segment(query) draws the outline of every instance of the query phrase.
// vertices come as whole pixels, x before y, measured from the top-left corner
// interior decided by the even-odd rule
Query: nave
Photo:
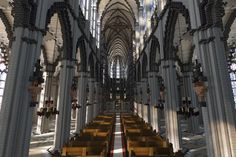
[[[114,156],[127,155],[146,156],[177,155],[182,153],[186,157],[236,157],[236,151],[236,8],[236,0],[0,0],[0,157],[46,157],[71,153],[103,155],[109,154]],[[95,121],[100,115],[103,124]],[[106,126],[106,119],[111,125]],[[152,139],[144,133],[149,133]],[[94,138],[99,141],[93,143]],[[99,147],[93,148],[99,143]]]
[[[138,144],[143,147],[148,147],[142,149],[144,154],[146,148],[146,153],[152,154],[154,152],[149,148],[152,146],[156,147],[160,147],[160,142],[163,145],[167,145],[166,139],[163,143],[159,141],[165,139],[165,126],[164,122],[161,122],[161,126],[162,130],[160,133],[156,133],[149,124],[145,123],[143,119],[138,116],[131,113],[115,113],[111,114],[114,117],[113,122],[114,123],[113,127],[112,132],[109,136],[111,136],[110,141],[110,147],[108,153],[110,153],[110,156],[118,156],[116,157],[126,156],[128,157],[129,152],[128,149],[128,144],[134,144],[137,148]],[[189,134],[187,130],[189,129],[188,124],[183,121],[182,126],[182,132],[183,136],[182,139],[184,148],[185,146],[184,154],[187,154],[187,156],[196,155],[203,157],[206,152],[204,152],[205,146],[206,146],[204,138],[206,138],[200,134],[198,135]],[[50,157],[52,152],[53,142],[53,126],[50,126],[50,133],[46,133],[41,135],[33,135],[31,142],[31,146],[29,156],[32,157]],[[108,123],[101,119],[102,115],[104,116],[104,114],[101,114],[91,121],[92,122],[87,125],[86,130],[82,131],[83,132],[90,131],[87,129],[92,128],[96,130],[102,126],[107,126]],[[70,138],[72,142],[71,141],[71,145],[76,146],[72,144],[75,143],[75,139],[81,142],[82,140],[85,147],[85,143],[90,144],[92,140],[88,136],[85,142],[85,139],[79,139],[78,136],[74,132],[75,128],[74,124],[75,122],[72,116],[71,129],[71,134]],[[98,124],[99,121],[104,124],[94,128],[94,123]],[[194,150],[197,152],[189,152],[186,150]],[[163,156],[169,153],[166,152],[162,154]],[[128,134],[124,133],[128,131]],[[138,147],[138,151],[139,149],[142,147]],[[136,153],[142,153],[141,151]],[[99,134],[102,136],[102,133]]]
[[[54,157],[103,157],[107,156],[112,157],[162,157],[183,157],[184,154],[180,152],[174,153],[172,146],[169,142],[154,131],[151,126],[138,116],[130,113],[114,113],[110,114],[106,113],[106,114],[99,115],[95,118],[82,130],[81,130],[79,135],[76,135],[69,140],[63,147],[60,153],[52,155]]]

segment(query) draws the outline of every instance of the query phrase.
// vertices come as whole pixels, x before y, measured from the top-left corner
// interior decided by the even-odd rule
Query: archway
[[[147,73],[148,75],[147,70],[147,65],[148,65],[147,61],[147,57],[146,53],[143,53],[142,64],[142,78],[147,78]]]
[[[47,15],[46,24],[45,26],[47,31],[43,37],[40,58],[38,58],[38,63],[42,68],[44,83],[42,83],[42,89],[39,99],[39,103],[36,109],[36,113],[33,115],[37,117],[37,121],[33,124],[31,140],[31,145],[29,153],[31,155],[37,153],[38,149],[42,149],[41,151],[45,153],[53,146],[55,136],[56,132],[56,116],[60,113],[58,105],[59,96],[59,77],[61,70],[61,61],[66,60],[64,59],[71,60],[72,58],[72,53],[70,25],[68,20],[67,9],[64,8],[64,6],[59,4],[60,3],[56,3],[48,10]],[[40,145],[44,145],[44,148],[36,148]]]
[[[149,59],[149,67],[150,71],[157,71],[158,65],[158,63],[160,59],[160,47],[158,39],[155,37],[154,36],[151,42],[150,54]]]

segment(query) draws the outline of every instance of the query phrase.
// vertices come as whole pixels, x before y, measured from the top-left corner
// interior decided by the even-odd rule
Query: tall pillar
[[[76,115],[76,123],[75,128],[76,126],[75,133],[79,134],[81,129],[83,129],[85,127],[86,113],[86,100],[87,94],[86,87],[88,78],[87,77],[87,73],[85,72],[79,72],[78,81],[78,102],[79,106],[81,106],[82,107],[78,109]]]
[[[143,99],[142,106],[142,118],[146,121],[144,122],[148,122],[148,115],[149,117],[148,112],[148,104],[147,106],[148,102],[148,96],[147,89],[147,85],[148,81],[147,83],[147,78],[143,78],[141,83],[142,85],[142,95]]]
[[[30,107],[31,95],[28,90],[31,83],[29,79],[33,74],[34,67],[35,61],[39,58],[41,50],[42,38],[42,33],[40,32],[29,30],[28,28],[19,26],[14,28],[14,39],[12,43],[11,56],[9,67],[9,71],[7,76],[0,114],[0,157],[27,157],[29,152],[29,147],[31,135],[32,123],[32,116],[34,109],[33,107]]]
[[[207,148],[208,156],[213,157],[233,157],[236,155],[235,152],[236,142],[235,122],[234,118],[235,114],[233,97],[231,83],[229,75],[227,68],[227,61],[225,55],[224,42],[222,41],[223,35],[221,28],[215,27],[210,27],[209,29],[196,31],[194,34],[194,42],[196,47],[198,58],[202,66],[204,74],[207,78],[208,89],[206,97],[206,102],[207,106],[202,108],[204,125],[207,143]]]
[[[137,84],[138,94],[137,92],[138,96],[138,104],[137,102],[138,110],[138,114],[141,118],[142,116],[142,100],[143,102],[142,93],[141,82],[138,82]]]
[[[148,76],[149,80],[150,94],[151,92],[150,106],[151,122],[152,125],[154,130],[156,130],[158,133],[160,130],[160,118],[158,113],[158,109],[154,107],[154,106],[158,104],[159,92],[158,76],[157,72],[149,72]]]
[[[60,75],[59,82],[59,98],[57,108],[59,112],[59,113],[56,117],[55,137],[54,138],[54,148],[55,152],[56,150],[60,151],[63,145],[68,141],[70,136],[71,112],[71,107],[72,109],[71,102],[71,97],[70,93],[71,91],[72,81],[74,73],[74,65],[73,61],[66,60],[62,60],[61,63]]]
[[[137,114],[137,116],[139,111],[138,110],[139,97],[138,88],[138,83],[136,83],[135,94],[134,107],[134,114]]]
[[[87,115],[87,123],[91,122],[93,118],[94,101],[94,89],[95,91],[94,82],[94,78],[89,78],[88,80],[89,90],[88,101],[89,105],[86,107],[88,108]]]
[[[93,116],[94,119],[99,113],[99,96],[100,90],[99,92],[100,88],[99,90],[100,86],[99,82],[95,82],[95,90],[94,94],[95,92],[94,101]]]
[[[166,136],[169,141],[169,142],[173,144],[173,151],[176,152],[180,149],[180,131],[178,122],[177,109],[177,108],[179,101],[177,90],[177,79],[176,72],[175,61],[171,60],[169,60],[162,62],[164,63],[163,68],[163,78],[165,83],[166,89],[166,93],[165,98],[166,100],[164,112],[165,112],[166,135]]]
[[[199,108],[199,105],[198,105],[196,96],[193,85],[192,80],[193,80],[192,73],[193,72],[184,72],[183,75],[183,83],[184,85],[183,90],[185,91],[183,96],[186,97],[190,97],[191,99],[191,106],[189,107]],[[188,119],[189,131],[193,133],[198,133],[199,131],[199,118],[200,114],[199,116],[192,116]]]
[[[49,100],[54,102],[52,95],[52,86],[53,78],[53,74],[55,70],[55,67],[52,65],[46,65],[46,72],[47,74],[45,82],[45,91],[42,100],[39,105],[39,108],[52,107],[54,106],[47,106],[46,101]],[[50,120],[49,117],[41,116],[43,117],[38,116],[37,128],[36,132],[40,134],[49,132],[49,124]]]

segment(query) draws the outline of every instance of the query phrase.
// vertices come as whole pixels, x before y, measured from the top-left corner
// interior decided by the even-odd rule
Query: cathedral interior
[[[236,157],[236,0],[0,0],[0,157]]]

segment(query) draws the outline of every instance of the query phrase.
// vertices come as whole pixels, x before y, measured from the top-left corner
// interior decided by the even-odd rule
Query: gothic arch
[[[93,78],[95,77],[95,70],[94,66],[95,68],[94,61],[94,57],[92,53],[90,53],[88,63],[89,63],[89,67],[90,77]]]
[[[84,37],[82,37],[78,39],[76,46],[76,51],[79,47],[80,51],[79,52],[80,54],[80,71],[84,71],[83,72],[87,71],[87,54],[85,45],[85,41]]]
[[[147,76],[147,69],[148,63],[147,54],[145,53],[143,53],[142,60],[142,78],[146,78]]]
[[[231,32],[231,27],[233,24],[236,18],[236,9],[234,9],[230,15],[225,25],[224,32],[223,31],[224,36],[226,39],[227,40],[229,36],[230,30]]]
[[[156,70],[155,67],[156,63],[157,65],[156,61],[157,53],[161,52],[160,51],[160,45],[158,40],[155,36],[152,38],[150,51],[149,62],[149,67],[150,71],[152,71]]]
[[[188,9],[182,4],[184,3],[178,2],[171,2],[169,8],[168,15],[165,27],[164,47],[164,59],[174,59],[175,57],[175,53],[173,50],[173,43],[174,37],[175,27],[177,20],[179,14],[182,14],[185,18],[187,25],[187,30],[190,30],[191,28],[190,18]]]
[[[13,36],[13,29],[11,24],[10,23],[10,22],[5,14],[1,8],[0,10],[0,18],[5,26],[6,27],[6,31],[9,42],[9,46],[10,48]]]
[[[72,49],[73,51],[72,38],[71,26],[68,10],[69,9],[65,2],[56,2],[48,9],[47,14],[45,26],[45,27],[47,31],[47,27],[50,22],[51,17],[56,13],[58,14],[59,19],[61,26],[62,35],[63,41],[63,46],[64,50],[62,56],[63,60],[64,59],[72,60],[73,58],[73,54]]]

